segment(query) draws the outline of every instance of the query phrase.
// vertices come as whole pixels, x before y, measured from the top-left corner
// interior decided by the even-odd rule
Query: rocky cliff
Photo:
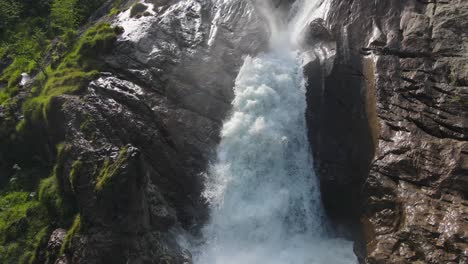
[[[358,0],[353,1],[332,1],[328,24],[338,44],[338,53],[332,74],[324,80],[323,99],[310,98],[316,104],[310,105],[311,135],[317,165],[321,176],[325,202],[338,223],[361,224],[364,243],[356,248],[361,260],[367,263],[468,263],[468,206],[467,202],[468,178],[467,127],[468,93],[468,1],[372,1]],[[319,92],[310,92],[315,97]]]
[[[51,223],[49,227],[57,228],[49,239],[41,239],[38,247],[31,262],[39,263],[188,263],[191,255],[177,244],[176,236],[182,229],[190,231],[206,220],[207,211],[200,196],[202,176],[217,143],[221,122],[229,111],[233,93],[234,80],[245,56],[256,53],[265,46],[267,35],[263,22],[253,11],[253,6],[247,1],[163,1],[153,0],[140,3],[136,1],[108,1],[92,17],[93,24],[108,23],[118,29],[118,35],[109,50],[94,55],[102,66],[99,74],[79,93],[67,93],[53,97],[47,107],[47,123],[38,127],[31,125],[19,140],[4,140],[2,147],[2,168],[5,172],[3,181],[13,178],[21,171],[39,165],[29,165],[26,161],[27,152],[46,157],[39,162],[47,167],[54,167],[52,178],[57,180],[61,196],[71,198],[76,216],[74,222]],[[9,106],[1,109],[5,131],[3,135],[14,135],[15,124],[24,118],[20,105],[28,97],[33,84],[24,87]],[[11,146],[21,150],[19,154],[6,154]],[[29,147],[37,145],[37,151]]]
[[[77,197],[82,223],[85,219],[91,227],[80,233],[72,251],[71,263],[186,263],[191,258],[175,242],[176,229],[184,228],[188,230],[204,221],[207,212],[200,197],[202,176],[217,141],[221,122],[229,110],[235,77],[245,55],[258,51],[263,45],[265,35],[258,17],[250,13],[252,7],[245,1],[232,2],[227,5],[214,2],[185,0],[181,1],[149,1],[145,2],[148,14],[131,17],[131,2],[122,5],[122,12],[110,22],[123,27],[123,33],[117,40],[111,54],[102,57],[106,64],[106,72],[88,86],[88,92],[83,96],[64,96],[60,111],[64,114],[65,138],[72,151],[69,161],[80,160],[84,166],[75,177],[76,187],[74,192]],[[116,167],[116,172],[101,190],[96,192],[94,166],[108,162]],[[65,172],[65,182],[69,181]]]
[[[22,216],[6,227],[0,226],[8,234],[0,236],[5,245],[0,253],[18,251],[14,232],[28,234],[32,230],[41,230],[26,262],[35,263],[190,263],[190,254],[176,238],[181,232],[196,233],[207,218],[207,210],[200,196],[204,172],[217,143],[222,121],[230,111],[234,81],[245,56],[254,55],[267,47],[268,35],[265,22],[249,1],[158,0],[134,1],[107,1],[91,17],[90,24],[107,23],[116,31],[92,53],[86,53],[100,69],[77,91],[53,94],[39,111],[28,111],[28,98],[37,96],[37,83],[43,84],[40,74],[0,107],[0,186],[21,185],[23,181],[41,181],[27,188],[31,192],[20,197],[24,203],[44,206],[49,215],[40,225],[30,220],[43,215],[36,210],[25,210]],[[316,61],[307,66],[309,134],[326,209],[331,219],[356,241],[356,253],[365,263],[468,263],[468,145],[467,141],[468,61],[468,2],[460,0],[446,1],[344,1],[332,0],[327,21],[317,23],[316,37],[337,42],[337,55],[330,73]],[[0,212],[9,212],[11,204],[0,201]],[[97,45],[94,40],[77,47],[77,54],[85,47]],[[276,7],[287,8],[291,1],[275,1]],[[7,68],[11,61],[0,60],[0,70]],[[52,84],[59,86],[68,85],[64,80]],[[84,27],[80,34],[88,37]]]

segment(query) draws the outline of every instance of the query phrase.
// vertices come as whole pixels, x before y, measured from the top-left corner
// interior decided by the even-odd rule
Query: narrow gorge
[[[401,0],[127,0],[0,0],[0,263],[57,264],[99,263],[212,264],[305,264],[468,263],[468,2],[464,0],[437,1]]]
[[[223,125],[220,144],[217,150],[217,158],[207,173],[207,181],[203,195],[208,201],[211,209],[208,224],[201,230],[206,241],[196,251],[194,263],[266,263],[289,264],[312,263],[356,263],[351,243],[337,238],[330,229],[322,205],[318,180],[314,173],[308,140],[305,116],[306,104],[306,81],[303,73],[301,53],[294,50],[291,23],[296,16],[305,15],[313,21],[312,14],[301,12],[292,15],[290,22],[278,12],[278,17],[270,16],[270,49],[254,58],[247,56],[236,79],[232,113]],[[320,8],[317,2],[297,2],[297,7],[291,10],[312,10]],[[271,6],[258,6],[266,14],[272,14],[276,10]]]

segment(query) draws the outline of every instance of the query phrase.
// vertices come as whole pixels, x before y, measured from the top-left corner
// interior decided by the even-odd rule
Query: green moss
[[[70,229],[67,233],[64,239],[62,246],[60,250],[60,255],[62,255],[70,251],[72,244],[73,238],[77,236],[81,229],[81,218],[79,214],[75,216],[73,223]]]
[[[130,13],[130,17],[136,17],[134,16],[140,15],[145,11],[146,11],[148,7],[145,5],[141,3],[135,3],[131,8]]]
[[[58,187],[57,180],[54,175],[50,177],[42,180],[39,186],[39,198],[40,202],[44,204],[51,215],[59,215],[62,207],[63,207],[63,201],[58,191]]]
[[[18,1],[21,7],[14,22],[4,23],[0,30],[0,59],[10,65],[0,72],[0,104],[7,109],[15,102],[16,107],[2,119],[0,126],[0,148],[3,152],[2,161],[8,166],[18,163],[22,168],[13,175],[1,175],[0,192],[0,263],[44,263],[44,249],[51,230],[59,226],[65,226],[70,223],[76,213],[76,208],[67,177],[75,178],[79,170],[78,163],[72,165],[70,175],[64,175],[69,167],[67,162],[70,148],[65,145],[58,146],[57,161],[51,173],[50,165],[54,150],[50,151],[50,135],[46,129],[50,114],[57,106],[55,97],[65,94],[78,94],[82,92],[89,81],[97,77],[102,64],[97,57],[111,48],[116,38],[116,31],[107,24],[97,24],[78,37],[75,31],[86,22],[87,16],[101,4],[103,0],[74,0]],[[28,73],[35,78],[32,83],[26,87],[18,87],[22,72]],[[22,108],[24,116],[21,122],[17,117],[17,111]],[[24,97],[14,97],[20,92],[30,94],[24,102]],[[64,4],[73,2],[73,10],[69,10]],[[5,12],[0,12],[0,25]],[[56,31],[54,25],[59,25],[60,29]],[[54,10],[51,12],[51,2]],[[55,13],[53,19],[50,13]],[[42,179],[47,174],[48,178]]]
[[[92,115],[90,114],[86,114],[85,120],[81,123],[80,128],[80,129],[83,133],[88,134],[92,131],[95,126],[95,121]]]
[[[57,180],[58,186],[64,186],[66,182],[62,182],[65,177],[65,162],[68,157],[71,148],[69,145],[65,144],[58,144],[57,147],[57,153],[56,162],[52,172],[52,176],[54,176]],[[61,189],[59,189],[60,194],[64,194],[64,191]]]
[[[109,16],[114,16],[119,13],[120,13],[120,9],[119,8],[122,2],[122,0],[118,0],[114,1],[114,2],[110,11]]]
[[[26,26],[21,23],[17,29],[18,32],[11,37],[16,42],[14,43],[3,47],[3,53],[12,59],[12,63],[0,73],[0,82],[7,83],[6,87],[0,92],[0,103],[3,104],[9,97],[16,95],[19,89],[18,83],[21,79],[21,73],[25,72],[30,73],[38,70],[41,63],[41,59],[43,55],[44,47],[48,42],[46,39],[45,33],[40,29],[34,27]],[[26,22],[35,23],[31,19]]]
[[[71,216],[75,214],[76,208],[74,198],[71,194],[66,194],[62,188],[64,185],[63,179],[67,177],[64,174],[64,163],[67,157],[69,149],[68,145],[62,144],[58,146],[57,160],[50,177],[42,180],[39,185],[38,192],[39,201],[44,205],[47,210],[49,215],[54,218],[55,222],[64,224],[68,223]]]
[[[105,23],[100,23],[89,29],[80,39],[78,43],[74,55],[72,52],[72,56],[79,54],[83,56],[87,60],[92,62],[96,62],[93,56],[103,53],[107,52],[113,45],[117,37],[114,29],[109,24]]]
[[[77,176],[80,172],[81,168],[82,170],[83,162],[80,160],[76,160],[72,165],[72,167],[70,173],[70,183],[73,190],[74,191],[78,190],[77,189]]]
[[[60,144],[57,149],[57,161],[51,176],[40,181],[39,185],[37,189],[38,194],[21,191],[12,191],[0,194],[0,263],[44,263],[44,250],[51,232],[55,227],[70,225],[71,221],[76,213],[76,208],[73,199],[62,190],[59,180],[63,175],[70,150],[69,146],[64,144]],[[22,169],[25,178],[34,177],[39,177],[45,172],[41,170]],[[72,167],[76,171],[79,167],[76,162]],[[9,190],[13,189],[10,182]],[[16,177],[20,178],[20,174]]]
[[[109,15],[110,16],[114,16],[118,14],[119,12],[120,14],[120,9],[116,7],[114,7],[110,10]]]
[[[48,113],[50,109],[50,102],[53,97],[65,94],[78,94],[83,92],[89,82],[99,76],[99,69],[103,63],[95,59],[98,55],[109,51],[116,39],[117,35],[112,27],[108,24],[104,23],[100,23],[86,31],[78,41],[71,53],[64,57],[63,61],[58,65],[57,69],[47,68],[46,73],[45,83],[38,96],[34,96],[24,103],[23,108],[25,120],[25,124],[17,127],[19,132],[36,127],[40,125],[48,124]]]
[[[32,251],[27,252],[21,256],[19,263],[30,264],[40,263],[40,259],[39,261],[38,256],[40,254],[40,250],[46,246],[51,233],[49,227],[43,227],[45,228],[41,229],[35,237],[34,243],[34,250]]]
[[[39,201],[26,192],[11,192],[0,195],[0,263],[30,263],[35,258],[38,247],[44,244],[50,234],[49,225],[50,219],[42,205]]]
[[[115,176],[120,172],[120,170],[129,157],[128,149],[127,148],[123,148],[120,152],[117,158],[113,163],[108,159],[106,159],[101,169],[97,178],[97,182],[95,188],[98,192],[111,185]]]

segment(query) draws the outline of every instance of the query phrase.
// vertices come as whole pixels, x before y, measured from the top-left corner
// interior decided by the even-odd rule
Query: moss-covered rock
[[[81,229],[81,217],[79,214],[75,216],[73,223],[70,229],[64,239],[62,246],[60,250],[60,255],[66,254],[71,252],[70,251],[72,246],[73,239],[77,236]]]
[[[119,173],[122,168],[122,166],[126,164],[128,160],[129,156],[128,148],[123,148],[120,152],[116,160],[112,162],[108,159],[106,159],[97,177],[96,187],[95,188],[98,192],[111,185],[112,185],[114,179]]]
[[[27,192],[11,192],[0,195],[0,263],[36,263],[37,249],[47,242],[47,237],[49,234],[49,227],[50,219],[43,205],[33,196]]]
[[[79,39],[73,50],[66,56],[56,69],[50,67],[42,74],[44,85],[37,84],[36,90],[37,96],[33,95],[29,100],[24,103],[24,120],[18,127],[19,132],[46,124],[49,122],[48,114],[51,110],[51,100],[53,97],[65,94],[78,94],[83,92],[85,87],[91,80],[96,78],[99,74],[99,68],[103,65],[100,61],[96,59],[97,55],[106,53],[111,48],[117,37],[115,30],[108,24],[104,23],[100,23],[87,30]]]
[[[64,195],[59,194],[59,189],[56,177],[54,175],[41,181],[39,188],[39,198],[40,202],[44,205],[47,210],[49,215],[54,218],[53,222],[60,223],[68,222],[71,216],[75,212],[75,208],[74,203],[72,199],[64,199]]]
[[[80,160],[76,160],[72,165],[69,177],[70,182],[72,190],[75,191],[76,191],[78,187],[77,184],[77,178],[83,166],[83,162]]]

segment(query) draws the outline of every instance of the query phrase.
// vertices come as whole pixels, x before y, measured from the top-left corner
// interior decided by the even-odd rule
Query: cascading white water
[[[236,80],[232,114],[224,123],[216,162],[212,165],[207,174],[205,197],[211,205],[211,220],[203,230],[204,243],[192,250],[195,264],[328,264],[355,263],[351,242],[340,239],[331,239],[321,203],[318,180],[313,172],[313,165],[308,143],[305,116],[306,105],[305,92],[305,82],[300,56],[289,44],[290,37],[284,32],[274,37],[275,43],[271,51],[253,58],[247,57]],[[278,43],[280,39],[289,41]]]

